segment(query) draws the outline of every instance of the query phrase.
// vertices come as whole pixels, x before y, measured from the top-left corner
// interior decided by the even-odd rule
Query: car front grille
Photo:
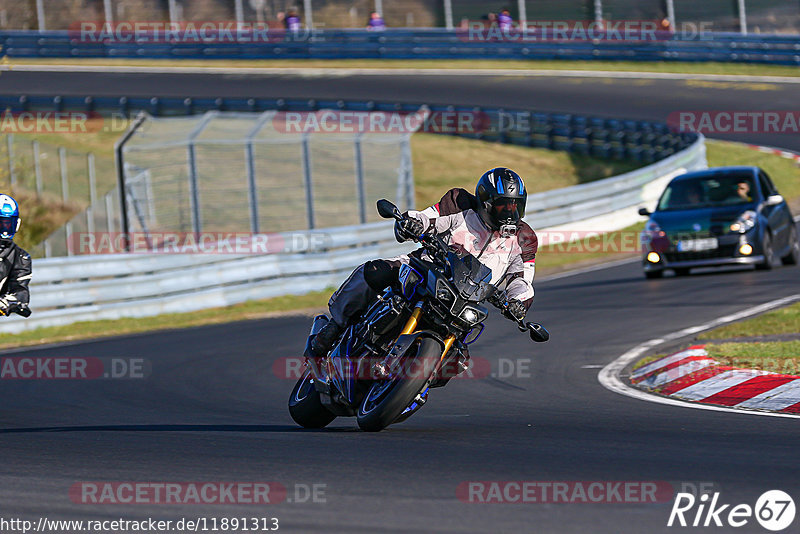
[[[704,260],[711,259],[730,258],[734,257],[736,249],[736,245],[721,245],[719,248],[711,250],[695,252],[696,251],[684,252],[670,251],[663,254],[668,263],[678,262]]]

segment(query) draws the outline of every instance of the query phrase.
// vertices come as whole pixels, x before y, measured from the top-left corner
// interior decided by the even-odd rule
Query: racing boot
[[[318,333],[311,342],[311,352],[314,357],[320,359],[325,357],[331,349],[333,345],[338,339],[343,329],[334,321],[330,320]]]

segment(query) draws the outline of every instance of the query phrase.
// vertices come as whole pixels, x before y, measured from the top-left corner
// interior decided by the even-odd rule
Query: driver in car
[[[515,321],[523,320],[534,298],[533,281],[538,240],[534,231],[523,220],[527,196],[523,181],[517,173],[505,167],[498,167],[485,172],[478,181],[474,195],[461,188],[450,189],[438,203],[421,211],[408,211],[404,220],[395,222],[395,236],[400,243],[433,230],[440,235],[451,249],[458,252],[471,254],[492,271],[491,284],[500,287],[504,283],[507,302],[503,314]],[[315,357],[325,357],[345,327],[356,321],[381,291],[397,282],[400,265],[408,262],[408,255],[394,258],[374,260],[359,266],[332,296],[328,302],[331,319],[312,341],[311,351]],[[410,254],[423,255],[423,251],[419,249]]]

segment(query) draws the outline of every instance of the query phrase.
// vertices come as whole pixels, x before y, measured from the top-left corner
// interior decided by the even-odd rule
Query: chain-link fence
[[[84,210],[83,223],[78,223],[78,229],[84,228],[93,231],[108,229],[108,215],[104,206],[109,205],[112,219],[118,216],[111,191],[116,185],[114,158],[109,154],[88,153],[57,145],[25,135],[3,134],[0,138],[0,189],[11,194],[27,192],[41,198],[68,205],[73,209]],[[75,225],[69,224],[60,228],[46,240],[29,251],[35,256],[58,256],[67,254],[67,238]],[[90,207],[103,204],[102,214],[95,208],[93,214]]]
[[[203,115],[183,118],[148,118],[123,147],[128,205],[129,232],[157,233],[244,232],[261,233],[355,225],[379,220],[373,204],[377,198],[390,198],[405,210],[413,206],[413,181],[409,138],[415,129],[399,132],[350,133],[323,128],[312,131],[305,127],[301,133],[288,132],[298,121],[317,116],[312,113],[287,118],[284,112],[270,111],[262,113],[209,112]]]
[[[267,23],[274,27],[285,27],[293,16],[298,16],[300,24],[320,28],[364,28],[372,11],[380,12],[387,27],[433,27],[465,25],[477,21],[492,22],[503,8],[507,7],[514,20],[541,21],[630,20],[659,21],[669,16],[674,27],[683,24],[703,24],[713,31],[747,31],[757,33],[785,32],[800,33],[800,3],[793,0],[606,0],[519,0],[488,2],[481,0],[288,0],[0,0],[0,29],[68,29],[76,27],[81,21],[118,21],[174,22],[231,21]]]

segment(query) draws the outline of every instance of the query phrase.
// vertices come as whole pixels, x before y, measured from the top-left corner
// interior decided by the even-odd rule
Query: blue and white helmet
[[[478,181],[475,194],[478,200],[478,211],[485,224],[492,229],[507,233],[514,233],[520,221],[525,215],[527,193],[521,177],[513,170],[503,167],[496,167],[484,173]]]
[[[0,240],[12,240],[20,227],[21,221],[19,217],[19,210],[18,203],[10,195],[0,194]]]

